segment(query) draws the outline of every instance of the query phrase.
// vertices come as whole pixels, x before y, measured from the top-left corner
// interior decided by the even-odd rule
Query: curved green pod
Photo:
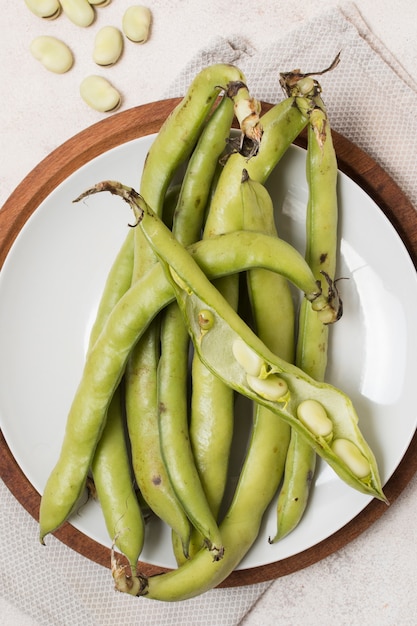
[[[142,174],[140,190],[147,202],[158,215],[162,212],[163,199],[170,180],[179,165],[189,157],[200,135],[204,123],[221,91],[225,91],[231,82],[245,82],[245,78],[242,72],[236,67],[230,64],[217,63],[205,68],[199,72],[192,82],[183,98],[167,118],[160,129],[157,136],[148,153],[145,167]]]
[[[324,270],[331,278],[335,278],[338,243],[337,225],[338,217],[337,180],[338,176],[337,159],[333,144],[330,125],[322,99],[318,95],[315,99],[316,107],[310,116],[306,165],[306,176],[309,192],[306,215],[306,246],[305,257],[316,278],[320,278],[320,272]],[[297,431],[293,429],[284,478],[277,504],[277,531],[271,542],[278,541],[290,533],[299,524],[307,506],[316,464],[316,454],[306,441]],[[300,306],[296,356],[296,364],[316,380],[325,380],[328,355],[329,327],[321,323],[304,300]]]
[[[109,406],[106,423],[94,454],[91,465],[94,483],[98,499],[101,505],[106,526],[109,536],[120,551],[125,555],[128,560],[132,571],[136,571],[137,563],[143,548],[145,532],[145,524],[143,514],[136,494],[127,451],[122,416],[120,387],[115,393]]]
[[[237,391],[264,405],[285,420],[307,438],[312,446],[346,483],[364,493],[385,501],[375,458],[358,427],[358,417],[349,397],[341,391],[326,383],[319,383],[305,374],[302,370],[283,361],[270,352],[239,316],[227,307],[219,294],[210,289],[203,299],[181,276],[181,280],[173,279],[177,298],[187,322],[195,348],[203,361],[214,373]],[[323,438],[314,436],[300,421],[296,414],[297,407],[304,399],[315,399],[322,404],[333,423],[334,440],[340,438],[352,440],[369,462],[370,474],[366,480],[358,479],[333,451],[330,445]],[[232,349],[234,341],[239,339],[243,340],[248,348],[258,354],[265,364],[265,378],[277,374],[286,381],[289,392],[281,401],[273,402],[255,393],[246,380],[246,372],[234,357]],[[199,312],[209,310],[213,316],[213,324],[208,331],[202,332],[199,323]]]
[[[182,311],[197,353],[209,369],[227,384],[251,399],[265,405],[295,428],[309,440],[312,446],[328,463],[345,482],[360,491],[385,501],[375,457],[359,430],[358,417],[351,401],[345,393],[328,384],[316,381],[295,366],[284,361],[269,351],[263,343],[231,307],[189,255],[188,251],[177,243],[171,233],[145,204],[139,202],[142,208],[139,212],[140,226],[160,261],[164,266]],[[322,403],[334,425],[334,439],[343,438],[353,442],[369,462],[370,474],[366,479],[359,479],[342,459],[335,454],[330,444],[319,437],[314,436],[299,420],[296,412],[298,404],[305,399],[315,399]],[[280,402],[273,402],[253,392],[246,379],[246,372],[233,355],[233,342],[239,339],[246,343],[248,348],[258,354],[265,364],[263,379],[277,374],[287,383],[289,392]],[[200,314],[208,312],[214,319],[209,329],[200,327]]]

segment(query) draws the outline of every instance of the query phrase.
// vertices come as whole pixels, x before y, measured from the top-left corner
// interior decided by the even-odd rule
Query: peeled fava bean
[[[27,7],[37,16],[46,19],[55,19],[60,15],[61,11],[61,6],[59,0],[25,0]]]
[[[50,71],[58,74],[62,74],[68,71],[72,66],[74,61],[72,52],[66,44],[57,38],[50,36],[39,36],[32,41],[30,45],[30,51],[33,56],[44,65],[45,68]]]
[[[112,112],[118,109],[121,103],[121,95],[108,80],[100,76],[91,75],[85,78],[80,85],[80,94],[84,101],[92,108],[100,112]]]
[[[87,27],[91,25],[95,18],[95,11],[91,4],[86,0],[61,0],[62,9],[66,16],[76,25],[82,27]]]
[[[112,65],[118,61],[122,53],[123,47],[123,36],[120,30],[112,26],[105,26],[98,31],[95,38],[93,54],[93,59],[95,63],[101,66],[107,66]]]
[[[149,36],[151,21],[151,13],[148,7],[139,5],[135,5],[128,8],[123,15],[122,24],[122,28],[125,35],[131,41],[142,44],[146,42]]]
[[[110,4],[111,0],[88,0],[89,4],[99,7],[104,7]]]

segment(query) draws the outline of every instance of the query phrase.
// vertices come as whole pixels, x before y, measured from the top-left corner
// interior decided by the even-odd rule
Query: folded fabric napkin
[[[336,9],[332,9],[318,15],[261,50],[254,50],[240,35],[226,40],[219,37],[192,59],[173,83],[166,95],[171,97],[183,94],[197,72],[210,63],[224,61],[236,64],[245,74],[251,94],[261,100],[274,103],[284,98],[279,82],[279,73],[300,68],[302,72],[319,71],[329,66],[339,51],[341,60],[336,69],[319,77],[324,99],[333,128],[364,150],[378,162],[395,180],[413,203],[417,206],[416,146],[410,141],[417,129],[417,119],[411,112],[416,110],[415,98],[417,87],[414,82],[378,39],[371,33],[353,4],[347,3]]]
[[[298,68],[305,72],[325,68],[340,51],[341,63],[331,74],[322,76],[320,80],[333,128],[369,153],[397,182],[417,207],[417,185],[415,164],[417,160],[417,143],[409,141],[409,136],[417,136],[416,87],[400,66],[368,30],[352,4],[327,11],[304,23],[261,50],[255,50],[239,36],[227,39],[217,37],[189,62],[165,95],[167,97],[183,95],[191,80],[202,67],[215,62],[228,62],[236,64],[244,71],[252,94],[263,101],[276,102],[283,98],[279,83],[279,72]],[[187,623],[196,626],[234,626],[239,623],[272,583],[267,582],[246,587],[214,590],[190,601],[164,604],[114,593],[109,571],[84,558],[50,536],[46,549],[37,543],[37,524],[11,495],[4,484],[0,483],[1,508],[0,531],[3,563],[0,594],[6,599],[2,609],[2,616],[11,615],[13,604],[27,616],[27,624],[90,626],[139,623],[158,626]]]

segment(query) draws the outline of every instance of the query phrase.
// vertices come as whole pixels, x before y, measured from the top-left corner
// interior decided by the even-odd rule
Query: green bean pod
[[[218,64],[205,69],[194,80],[184,98],[165,122],[148,154],[141,181],[141,192],[160,215],[165,194],[169,183],[178,167],[190,154],[196,143],[204,122],[221,90],[226,90],[230,83],[242,83],[244,77],[238,69],[230,65]],[[190,188],[194,194],[194,202],[198,196],[192,186],[193,171],[201,171],[207,164],[196,162],[198,157],[208,150],[197,146],[191,159],[192,163],[188,170],[187,195],[183,193],[176,210],[176,222],[182,221],[183,208],[189,200]],[[149,409],[150,403],[145,396],[155,397],[155,388],[148,384],[141,394],[135,393],[132,384],[132,376],[129,376],[128,395],[128,413],[134,411],[132,397],[136,397],[137,411],[139,415],[144,413],[143,404]],[[135,233],[136,245],[135,277],[139,276],[153,262],[145,252],[146,246],[139,228]],[[141,360],[146,359],[146,368],[149,373],[150,362],[155,356],[155,346],[150,346],[150,336],[153,332],[155,345],[159,340],[155,330],[148,330],[148,340],[149,356],[140,350]],[[163,418],[161,422],[161,432],[171,432],[167,425],[172,414],[168,409],[170,405],[164,397],[161,405],[165,407],[165,411],[160,413]],[[139,345],[130,357],[129,371],[143,371],[145,366],[138,361]],[[171,393],[172,385],[168,386],[160,384],[158,393],[165,392],[178,399],[180,395]],[[227,101],[221,103],[212,117],[218,117],[217,110],[227,108],[231,105]],[[164,351],[159,373],[164,372],[165,357],[168,351]],[[188,344],[188,338],[183,330],[183,341],[181,345],[185,348]],[[163,446],[168,453],[173,449],[170,440],[167,446]],[[191,515],[195,523],[199,521],[194,510]],[[192,468],[192,464],[182,464],[183,468]],[[177,347],[180,343],[180,337],[176,335]],[[183,410],[177,411],[177,415],[185,414]],[[157,380],[156,376],[152,376],[153,384]],[[182,473],[176,472],[175,476],[179,478]],[[204,504],[204,499],[200,496],[200,502]],[[180,542],[184,547],[184,537]],[[216,127],[213,121],[210,127]],[[200,195],[199,202],[204,199]],[[177,484],[177,492],[181,486]],[[129,419],[130,425],[134,419]],[[211,177],[206,173],[207,179]]]
[[[206,122],[188,163],[180,189],[178,200],[174,211],[172,229],[177,239],[184,245],[189,245],[200,239],[207,205],[209,200],[212,183],[217,167],[220,158],[224,152],[227,144],[233,119],[234,109],[233,101],[228,96],[223,96],[215,109]]]
[[[195,295],[200,285],[195,288],[194,277],[190,284],[175,269],[174,282],[178,286],[177,295],[189,325],[195,347],[202,359],[212,371],[233,388],[251,399],[263,404],[302,433],[316,450],[345,482],[363,493],[385,500],[381,490],[380,481],[374,456],[362,436],[357,425],[358,418],[349,398],[339,390],[313,380],[296,367],[284,362],[268,351],[262,343],[250,330],[237,315],[232,315],[232,309],[225,306],[225,301],[216,290],[204,295],[204,299]],[[358,477],[347,464],[322,437],[316,435],[297,418],[297,407],[304,399],[314,398],[324,406],[333,423],[334,438],[348,439],[353,442],[368,462],[369,472],[365,477]],[[248,381],[246,369],[233,356],[232,346],[239,338],[243,338],[245,349],[254,352],[265,365],[260,377],[255,380]],[[277,391],[281,392],[283,387],[288,391],[278,400],[274,394],[276,380],[275,376],[284,383]],[[212,318],[212,324],[209,330],[200,328],[201,316]],[[204,340],[210,334],[210,341]]]
[[[144,499],[152,511],[169,526],[173,529],[179,539],[182,551],[187,554],[190,534],[190,524],[184,510],[175,493],[160,450],[160,443],[157,404],[158,404],[157,385],[157,369],[159,357],[159,347],[155,341],[154,328],[148,329],[143,334],[135,347],[135,359],[130,359],[126,371],[126,404],[127,424],[131,448],[132,464],[136,481]],[[154,285],[150,286],[155,292]]]
[[[180,164],[189,157],[200,135],[204,123],[221,91],[226,91],[230,82],[245,82],[245,77],[239,69],[232,65],[219,63],[208,66],[199,72],[190,85],[184,97],[164,122],[148,153],[145,167],[142,174],[140,191],[147,202],[159,216],[162,212],[164,196],[170,180]]]
[[[240,190],[242,171],[246,169],[251,179],[264,183],[290,145],[308,123],[308,117],[296,105],[295,97],[289,97],[273,107],[259,119],[262,126],[262,136],[257,153],[249,159],[246,155],[237,151],[231,154],[227,160],[217,183],[210,207],[210,212],[207,218],[205,229],[205,236],[209,237],[213,234],[220,234],[217,225],[221,220],[224,226],[222,232],[227,232],[234,229],[233,224],[229,228],[227,220],[230,215],[233,222],[235,213],[233,207],[240,194]]]
[[[241,209],[241,184],[242,172],[245,167],[259,180],[265,181],[291,143],[307,123],[307,119],[294,104],[294,99],[290,98],[275,106],[261,118],[259,125],[262,129],[262,139],[257,146],[256,155],[248,160],[247,155],[237,152],[229,157],[217,182],[205,227],[204,236],[209,237],[241,228],[243,224],[243,215],[237,215]],[[197,380],[204,380],[205,388],[205,398],[210,397],[223,398],[221,403],[228,412],[233,401],[233,396],[223,383],[206,371],[197,354],[193,361],[193,376]],[[213,456],[213,450],[216,446],[200,445],[197,454],[201,468],[213,467],[209,459]],[[195,420],[196,424],[205,424],[197,428],[200,433],[205,433],[207,425],[214,421],[212,416],[207,422],[207,411],[210,402],[206,400],[196,405],[195,414],[198,406],[204,404],[206,409],[198,409],[204,419]],[[220,491],[209,487],[209,483],[216,484],[207,479],[206,489],[219,494],[216,503],[217,510],[220,505]],[[229,277],[227,284],[223,286],[223,293],[231,290]],[[232,422],[230,422],[230,438],[232,434]],[[199,441],[206,441],[200,434]],[[210,476],[210,470],[206,469],[206,475]],[[222,417],[223,429],[226,421]],[[194,430],[193,425],[191,431],[193,437]],[[216,287],[221,288],[218,281]],[[207,381],[211,381],[210,388]]]
[[[297,287],[312,304],[313,308],[327,317],[326,310],[332,311],[335,305],[333,290],[329,290],[330,296],[325,293],[317,281],[305,259],[294,247],[284,240],[254,231],[232,231],[232,232],[202,240],[188,247],[187,252],[210,280],[255,268],[264,268],[280,274],[285,277]],[[137,330],[145,319],[149,322],[157,313],[174,299],[173,292],[161,266],[157,264],[151,268],[137,284],[134,283],[112,312],[106,325],[112,324],[111,331],[115,331],[116,318],[120,316],[120,331],[124,341],[131,325],[133,337],[138,340]],[[114,181],[104,181],[80,195],[75,202],[100,192],[108,191],[121,197],[142,214],[144,206],[150,219],[149,226],[154,218],[159,230],[158,220],[142,198],[131,188]],[[148,302],[140,298],[141,293],[147,293],[148,289],[152,296]],[[336,308],[333,321],[337,319],[339,314]],[[137,318],[137,325],[133,329],[133,320]],[[178,248],[184,248],[177,241]],[[154,284],[154,289],[148,288]]]
[[[308,142],[306,160],[306,169],[309,192],[306,220],[306,258],[316,278],[320,278],[322,270],[334,280],[336,270],[338,206],[337,195],[337,160],[332,140],[330,125],[322,99],[318,96],[315,100],[317,106],[311,114],[308,129]],[[283,485],[277,503],[277,532],[271,542],[276,542],[294,530],[301,520],[307,505],[316,464],[316,454],[309,444],[297,431],[293,430],[287,460]],[[301,369],[318,381],[324,381],[327,365],[329,328],[318,320],[309,307],[303,301],[300,308],[296,363]]]
[[[193,281],[186,282],[183,273],[180,278],[175,269],[174,282],[178,287],[177,295],[189,325],[195,347],[204,362],[223,380],[237,391],[269,408],[305,436],[314,448],[329,464],[344,481],[361,492],[384,500],[374,456],[362,436],[357,425],[358,418],[348,397],[339,390],[313,380],[296,367],[291,367],[269,352],[237,315],[232,315],[232,310],[225,306],[224,300],[217,291],[213,291],[203,298],[196,295],[197,290]],[[368,473],[364,476],[357,476],[348,465],[321,436],[317,435],[304,425],[297,417],[297,407],[303,400],[312,398],[323,405],[333,424],[334,439],[346,439],[352,441],[368,463]],[[242,337],[248,352],[253,351],[263,363],[261,375],[252,380],[248,380],[246,368],[233,358],[232,345]],[[202,316],[213,321],[208,333],[207,327],[203,331],[200,326]],[[203,339],[210,335],[210,342]],[[277,398],[275,391],[279,393]]]
[[[226,485],[229,462],[229,457],[233,434],[234,410],[234,402],[233,391],[209,371],[201,361],[198,355],[194,353],[191,366],[192,378],[191,403],[189,433],[191,449],[199,479],[211,516],[217,520]],[[232,306],[238,307],[238,276],[228,275],[215,281],[216,286],[224,295]],[[204,536],[197,527],[191,535],[190,548],[190,558],[196,553],[204,543]],[[240,198],[237,197],[237,206],[231,212],[229,204],[229,224],[226,230],[240,226],[241,220]],[[211,234],[217,230],[224,231],[223,218],[212,226]],[[245,93],[242,102],[246,102],[248,94],[247,89],[244,85],[237,93]],[[236,103],[236,92],[229,101],[235,111]],[[178,312],[182,320],[183,331],[189,336],[177,304]],[[207,214],[211,215],[212,207],[211,200]],[[203,233],[203,240],[207,237],[206,227]],[[179,565],[182,560],[177,558]]]
[[[221,506],[227,481],[230,451],[234,427],[234,398],[233,391],[225,385],[206,368],[196,354],[192,362],[192,374],[193,386],[191,404],[190,437],[198,471],[213,514],[217,517]],[[233,179],[235,172],[224,167],[216,181],[215,190],[211,199],[203,238],[211,237],[218,234],[242,228],[242,206],[239,186],[235,187]],[[233,101],[234,111],[243,133],[242,146],[244,141],[249,142],[251,154],[257,154],[262,134],[262,126],[259,119],[261,108],[259,102],[250,96],[247,86],[243,83],[236,81],[228,88],[227,96]],[[237,276],[228,276],[216,282],[216,288],[220,290],[235,309],[238,305],[239,289],[239,281]],[[224,188],[233,188],[235,193],[229,200],[226,210],[221,210],[220,206],[223,201],[222,194],[216,193],[219,187]],[[194,548],[199,546],[200,540],[194,533],[192,537]]]
[[[192,453],[202,489],[212,518],[217,519],[227,480],[228,462],[233,433],[234,401],[233,392],[208,370],[196,355],[192,361],[192,379],[191,412],[189,433]],[[244,137],[257,148],[260,138],[260,128],[259,119],[260,105],[255,99],[251,98],[246,85],[240,81],[230,82],[226,94],[226,98],[237,118]],[[236,207],[229,206],[227,219],[228,225],[224,225],[224,215],[220,216],[217,224],[212,223],[210,237],[214,232],[241,228],[241,215],[240,198],[238,194]],[[216,282],[216,285],[236,308],[238,301],[238,276],[228,276]],[[190,557],[204,542],[204,535],[197,530],[191,534]],[[224,137],[223,149],[229,136],[231,121]],[[182,332],[188,333],[181,320]],[[207,213],[212,212],[212,198]],[[216,172],[214,168],[211,172],[212,181]],[[181,563],[181,555],[177,555],[177,561]],[[202,237],[206,237],[206,229]]]
[[[107,411],[112,398],[123,375],[127,361],[132,349],[160,308],[172,299],[172,288],[166,283],[154,299],[152,276],[149,281],[144,280],[140,286],[146,290],[147,297],[139,307],[125,308],[126,301],[132,306],[132,288],[119,300],[112,310],[102,330],[87,355],[83,372],[68,414],[64,437],[57,462],[48,479],[43,492],[39,513],[40,537],[42,542],[47,534],[53,532],[62,525],[76,508],[83,492],[94,453],[106,421]]]
[[[219,511],[224,496],[228,475],[229,459],[234,427],[234,396],[233,391],[207,369],[197,354],[193,354],[191,367],[192,385],[189,436],[194,460],[209,509],[215,520],[218,520]],[[236,309],[238,305],[239,289],[238,275],[227,274],[215,281],[216,286],[227,298],[229,302]],[[191,559],[204,543],[204,538],[196,528],[191,534],[189,555]],[[181,563],[182,559],[177,556],[177,563]],[[188,332],[182,319],[183,324],[188,336]]]
[[[286,459],[284,477],[283,483],[280,491],[277,503],[277,531],[275,536],[269,538],[269,543],[275,543],[283,538],[293,531],[300,522],[306,509],[314,475],[317,455],[309,443],[295,429],[291,429],[291,437]]]
[[[266,411],[256,412],[250,441],[232,502],[220,525],[220,530],[225,548],[223,559],[214,562],[207,550],[202,549],[175,570],[147,578],[141,575],[134,593],[150,599],[168,602],[187,600],[216,587],[236,568],[255,541],[259,533],[263,515],[278,487],[281,476],[277,459],[282,442],[281,420],[271,419]]]
[[[187,555],[190,533],[189,521],[171,483],[161,452],[158,412],[158,379],[157,374],[160,355],[160,321],[156,316],[160,309],[158,307],[148,320],[142,330],[145,331],[132,346],[126,366],[126,389],[125,393],[127,424],[131,449],[132,463],[136,480],[143,496],[151,510],[169,525],[179,537],[183,552]],[[143,278],[138,277],[132,287],[146,283],[146,277],[159,265],[150,263],[150,268]],[[139,297],[151,298],[146,291],[140,289]],[[148,256],[149,245],[143,249],[143,255]],[[152,283],[147,287],[155,292],[155,287]],[[161,308],[169,303],[164,302]]]
[[[295,341],[295,315],[293,298],[289,287],[288,280],[281,275],[262,268],[256,268],[247,273],[248,292],[251,302],[255,326],[257,333],[271,350],[289,362],[294,361]],[[243,215],[244,229],[254,231],[262,232],[273,237],[278,237],[272,200],[268,191],[262,183],[252,180],[245,168],[242,175]]]
[[[158,371],[159,376],[158,395],[159,424],[162,453],[169,476],[175,492],[193,526],[201,535],[207,548],[211,552],[214,559],[221,559],[223,555],[223,546],[219,530],[206,498],[194,460],[189,440],[187,417],[187,398],[184,393],[188,377],[188,361],[183,358],[178,359],[178,353],[182,358],[189,343],[188,338],[177,332],[176,324],[170,321],[177,321],[177,304],[174,308],[171,304],[165,311],[164,320],[167,324],[163,334],[164,342],[163,351]],[[178,366],[174,369],[167,366],[176,361]],[[179,413],[182,407],[184,414]],[[166,366],[169,372],[164,371]]]
[[[122,398],[118,387],[109,406],[105,428],[98,442],[92,462],[92,471],[96,492],[104,514],[107,529],[109,536],[128,559],[132,572],[136,573],[136,566],[144,544],[144,520],[134,488],[134,483],[128,456],[123,424],[121,406]]]
[[[121,420],[120,394],[116,392],[113,400],[109,407],[109,421],[99,438],[97,447],[91,460],[96,493],[101,505],[107,529],[110,537],[121,551],[126,555],[131,565],[135,566],[143,545],[144,530],[142,513],[137,501],[131,475]],[[109,272],[99,304],[95,320],[90,333],[88,350],[91,351],[106,322],[114,307],[130,287],[133,265],[133,233],[129,233],[124,242]],[[42,519],[48,520],[51,512],[47,505],[41,507]],[[84,485],[78,485],[79,491],[72,506],[75,507]],[[129,532],[120,532],[122,522]],[[56,522],[58,527],[62,522],[50,521],[53,526]],[[110,444],[114,438],[115,445]],[[113,488],[116,482],[117,488]]]
[[[288,362],[293,362],[295,346],[295,314],[292,294],[287,279],[280,275],[258,267],[247,272],[248,291],[256,333],[270,350]],[[264,232],[274,237],[278,237],[272,200],[267,190],[262,183],[251,180],[245,169],[242,181],[242,189],[244,213],[244,225],[246,229]],[[276,484],[281,481],[286,463],[291,434],[291,427],[283,420],[277,420],[276,429],[279,440],[274,467]],[[274,420],[276,416],[264,406],[256,403],[255,425],[259,419]],[[264,470],[270,475],[272,471],[271,467]]]
[[[181,164],[185,162],[191,154],[201,133],[205,121],[212,110],[217,98],[222,91],[226,92],[234,83],[245,84],[245,78],[243,74],[235,65],[219,63],[208,66],[200,71],[190,85],[184,97],[167,118],[160,129],[147,155],[141,178],[140,192],[158,216],[162,216],[165,195],[173,176]],[[135,276],[139,275],[148,267],[151,260],[148,255],[144,255],[142,248],[146,247],[140,229],[135,230],[136,246],[140,252],[136,255],[135,268]]]
[[[158,368],[158,397],[160,442],[162,455],[175,492],[194,527],[201,533],[205,543],[218,559],[222,554],[221,539],[216,522],[206,497],[195,462],[188,430],[188,384],[189,336],[178,306],[175,301],[164,311],[161,330],[161,356]],[[189,245],[200,238],[205,212],[205,208],[217,162],[225,147],[233,117],[233,102],[228,98],[223,98],[207,123],[201,135],[188,164],[174,216],[172,231],[175,237],[184,245]],[[182,557],[177,554],[177,560]]]
[[[93,456],[91,466],[96,494],[101,506],[109,536],[120,551],[126,556],[133,571],[135,571],[137,562],[143,547],[144,537],[144,521],[142,511],[135,492],[125,438],[121,394],[120,389],[117,389],[108,408],[106,423]],[[90,332],[89,349],[93,346],[113,308],[130,287],[133,268],[133,233],[129,233],[115,259],[107,277],[98,308],[95,320]]]

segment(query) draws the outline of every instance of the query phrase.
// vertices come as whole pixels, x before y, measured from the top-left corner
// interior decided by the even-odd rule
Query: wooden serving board
[[[127,111],[115,114],[79,133],[59,147],[30,172],[12,194],[0,211],[0,268],[3,263],[14,240],[26,221],[44,199],[64,180],[83,165],[106,151],[131,140],[157,132],[166,118],[180,99],[170,99],[136,107]],[[405,244],[413,263],[417,268],[417,214],[413,206],[396,184],[372,158],[335,131],[333,135],[340,170],[346,174],[372,198],[389,219]],[[369,528],[388,508],[383,502],[373,500],[364,510],[336,533],[312,547],[298,554],[271,564],[249,569],[235,571],[222,583],[222,587],[241,586],[270,580],[289,574],[313,564],[341,548]],[[0,431],[0,476],[21,505],[38,521],[40,496],[23,473]],[[110,550],[86,536],[67,522],[54,534],[57,538],[77,552],[106,567],[110,567]],[[415,434],[402,461],[383,489],[391,505],[404,489],[417,470],[417,434]],[[140,568],[147,576],[159,573],[163,569],[146,563],[141,563]],[[305,134],[295,142],[303,147],[307,146]],[[263,109],[268,110],[272,105],[264,104]]]

